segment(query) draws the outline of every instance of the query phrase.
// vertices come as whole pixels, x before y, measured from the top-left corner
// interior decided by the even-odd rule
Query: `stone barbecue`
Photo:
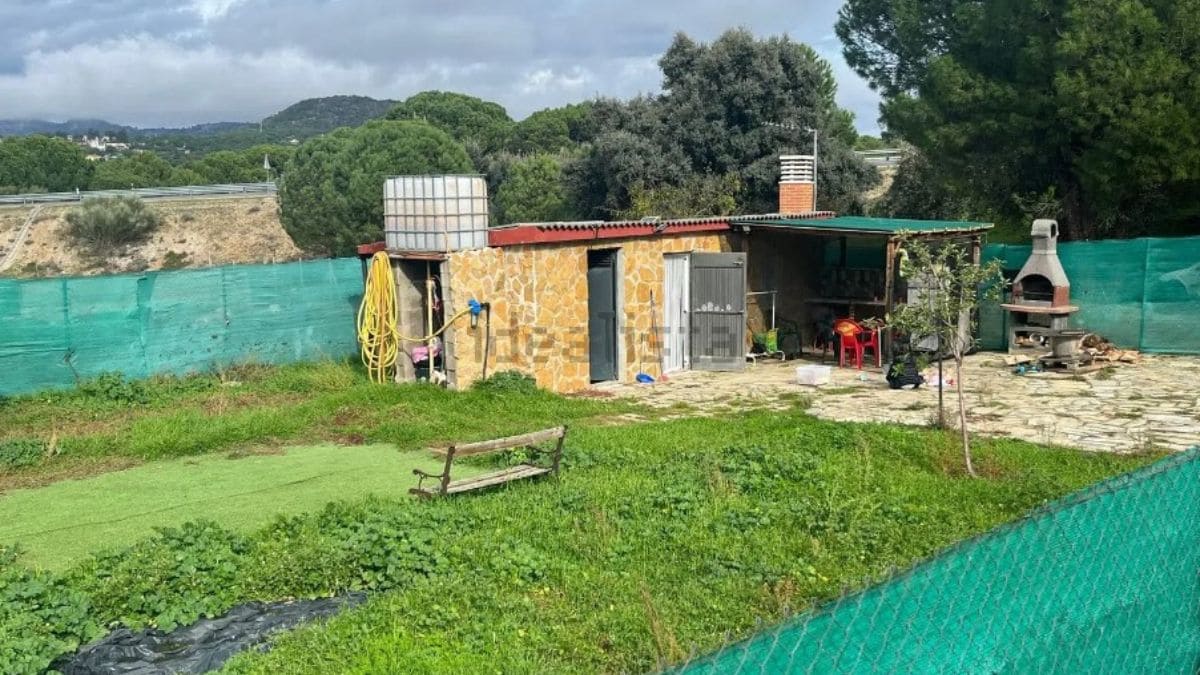
[[[1070,303],[1070,283],[1057,254],[1058,223],[1053,220],[1036,220],[1033,224],[1031,234],[1033,244],[1031,255],[1013,281],[1011,301],[1001,306],[1011,314],[1008,333],[1010,352],[1049,349],[1050,353],[1044,360],[1058,365],[1077,365],[1079,341],[1086,331],[1070,329],[1070,318],[1079,308]]]

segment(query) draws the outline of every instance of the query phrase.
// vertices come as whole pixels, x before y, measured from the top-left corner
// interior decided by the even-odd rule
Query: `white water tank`
[[[439,175],[435,176],[399,176],[386,179],[384,186],[384,226],[386,243],[389,250],[444,252],[483,248],[487,247],[488,209],[487,185],[483,177],[476,175]]]

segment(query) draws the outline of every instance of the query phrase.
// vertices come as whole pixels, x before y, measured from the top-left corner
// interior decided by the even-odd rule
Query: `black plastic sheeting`
[[[344,608],[362,603],[366,598],[365,594],[357,593],[336,598],[270,603],[250,603],[236,608],[219,618],[204,620],[166,633],[153,629],[134,632],[127,629],[114,630],[101,640],[84,647],[76,654],[55,663],[53,667],[66,675],[141,675],[181,673],[205,673],[219,668],[234,655],[249,649],[266,652],[268,639],[274,634],[313,620],[327,618]]]

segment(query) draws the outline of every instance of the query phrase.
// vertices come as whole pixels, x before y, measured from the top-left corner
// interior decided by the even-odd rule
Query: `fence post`
[[[1152,239],[1147,238],[1143,240],[1144,242],[1144,248],[1142,278],[1142,290],[1140,300],[1140,306],[1139,315],[1140,319],[1138,343],[1137,347],[1139,351],[1146,351],[1145,339],[1146,327],[1146,307],[1149,264],[1149,259]]]
[[[135,290],[135,296],[139,321],[138,326],[138,336],[141,355],[142,369],[141,377],[148,377],[158,371],[151,367],[148,354],[148,341],[147,336],[153,297],[153,285],[147,273],[142,273],[136,281]]]
[[[66,363],[72,374],[72,380],[74,384],[78,384],[76,375],[77,375],[74,364],[69,361],[74,358],[75,352],[72,343],[71,337],[70,318],[68,286],[69,282],[69,278],[63,278],[60,285],[61,289],[61,296],[63,327],[64,363]]]

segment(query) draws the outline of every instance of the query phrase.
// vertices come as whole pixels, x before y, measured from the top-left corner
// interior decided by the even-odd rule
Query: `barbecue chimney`
[[[1013,282],[1012,291],[1012,304],[1036,307],[1067,307],[1070,303],[1070,284],[1057,254],[1058,223],[1053,220],[1035,220],[1031,232],[1033,245],[1031,255]]]

